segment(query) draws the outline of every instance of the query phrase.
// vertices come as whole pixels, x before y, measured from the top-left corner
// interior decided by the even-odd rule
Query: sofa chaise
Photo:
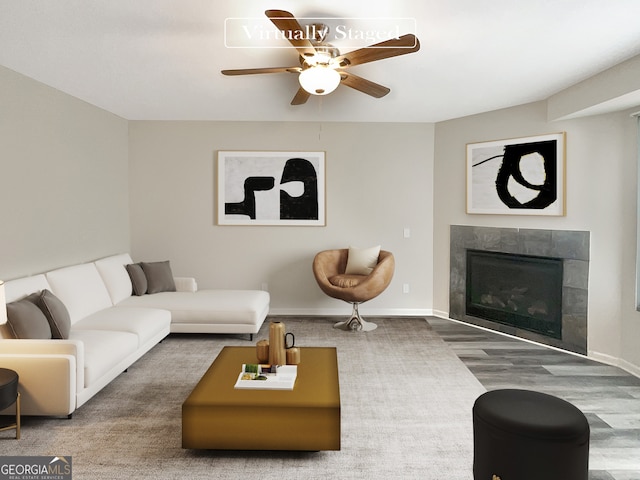
[[[202,333],[249,334],[250,338],[259,331],[268,313],[270,297],[267,292],[256,290],[198,290],[194,278],[174,278],[175,290],[143,295],[133,295],[133,285],[126,266],[134,264],[129,254],[119,254],[88,263],[60,268],[49,272],[5,282],[6,302],[26,302],[35,295],[51,297],[62,304],[67,316],[67,333],[60,338],[15,338],[6,324],[0,331],[0,365],[18,371],[22,401],[21,410],[23,415],[69,416],[164,338],[171,332]],[[56,330],[48,317],[52,332]]]

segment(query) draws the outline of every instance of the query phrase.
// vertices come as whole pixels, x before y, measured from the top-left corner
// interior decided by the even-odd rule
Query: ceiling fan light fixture
[[[375,98],[382,98],[390,92],[389,88],[353,74],[346,73],[346,68],[415,52],[420,49],[420,42],[414,34],[408,34],[391,38],[375,44],[357,49],[342,55],[338,48],[326,42],[329,29],[327,25],[315,24],[302,26],[291,12],[280,10],[268,10],[264,13],[295,49],[298,55],[298,61],[296,65],[289,67],[236,69],[232,70],[221,70],[223,75],[244,75],[282,73],[298,73],[300,86],[292,100],[290,105],[302,105],[313,95],[327,95],[334,91],[341,83],[346,87],[354,89]],[[299,38],[298,32],[307,32],[306,38]]]
[[[301,72],[299,76],[299,82],[304,90],[313,95],[326,95],[334,91],[338,86],[340,84],[341,78],[340,74],[334,69],[326,66],[318,65],[306,69]]]

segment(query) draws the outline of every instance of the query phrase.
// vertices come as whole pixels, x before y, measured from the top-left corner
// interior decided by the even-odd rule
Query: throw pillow
[[[170,291],[176,291],[176,288],[169,260],[161,262],[153,262],[149,263],[141,262],[141,266],[145,274],[148,286],[147,293],[151,294]]]
[[[50,326],[52,339],[68,339],[71,327],[70,315],[64,303],[49,290],[45,289],[41,293],[39,297],[38,305],[44,314]]]
[[[381,248],[379,244],[378,246],[363,249],[359,248],[349,247],[346,270],[345,269],[345,274],[369,275],[378,262],[379,253]]]
[[[133,292],[136,296],[140,296],[147,293],[148,286],[147,279],[141,265],[139,264],[129,264],[125,266],[132,283]]]
[[[36,303],[41,292],[37,292],[23,299],[17,301],[11,302],[6,305],[7,313],[7,322],[14,338],[21,339],[52,339],[51,330],[47,319]]]

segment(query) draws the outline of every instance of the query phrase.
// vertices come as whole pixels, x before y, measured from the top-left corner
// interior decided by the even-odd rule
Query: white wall
[[[48,270],[56,267],[89,260],[128,249],[129,241],[128,212],[128,149],[127,122],[123,119],[0,66],[0,223],[1,227],[0,244],[0,279],[5,280]]]
[[[640,372],[640,316],[635,310],[636,168],[637,161],[635,120],[626,112],[554,122],[547,122],[546,101],[449,121],[437,124],[435,131],[435,152],[434,277],[438,279],[434,284],[434,309],[442,313],[448,312],[449,228],[450,224],[573,230],[591,231],[591,248],[588,314],[588,349],[591,356],[623,365],[629,369]],[[565,217],[474,215],[465,214],[465,149],[466,143],[560,132],[567,132],[567,213]]]
[[[326,297],[317,287],[311,269],[312,257],[320,250],[354,245],[364,247],[379,244],[396,255],[396,271],[391,287],[379,297],[363,305],[362,313],[425,314],[432,304],[433,125],[423,124],[296,123],[168,122],[130,122],[130,169],[132,252],[135,259],[149,261],[170,259],[175,274],[196,276],[201,288],[259,288],[266,282],[272,297],[271,313],[347,313],[349,309],[343,302]],[[216,154],[217,150],[297,150],[326,152],[326,183],[327,223],[326,227],[275,227],[219,226],[214,223]],[[402,283],[410,284],[410,293],[402,294]],[[411,228],[411,238],[403,238],[404,227]]]

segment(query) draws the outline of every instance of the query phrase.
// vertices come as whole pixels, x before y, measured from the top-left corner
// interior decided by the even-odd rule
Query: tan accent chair
[[[376,324],[363,320],[359,313],[358,307],[360,303],[373,299],[384,291],[390,283],[394,273],[395,261],[392,253],[384,250],[380,251],[377,264],[369,275],[363,275],[345,274],[349,249],[328,250],[320,252],[315,256],[313,263],[313,272],[320,289],[329,296],[352,304],[353,308],[351,316],[347,321],[335,323],[334,328],[353,331],[370,331],[378,328]]]

